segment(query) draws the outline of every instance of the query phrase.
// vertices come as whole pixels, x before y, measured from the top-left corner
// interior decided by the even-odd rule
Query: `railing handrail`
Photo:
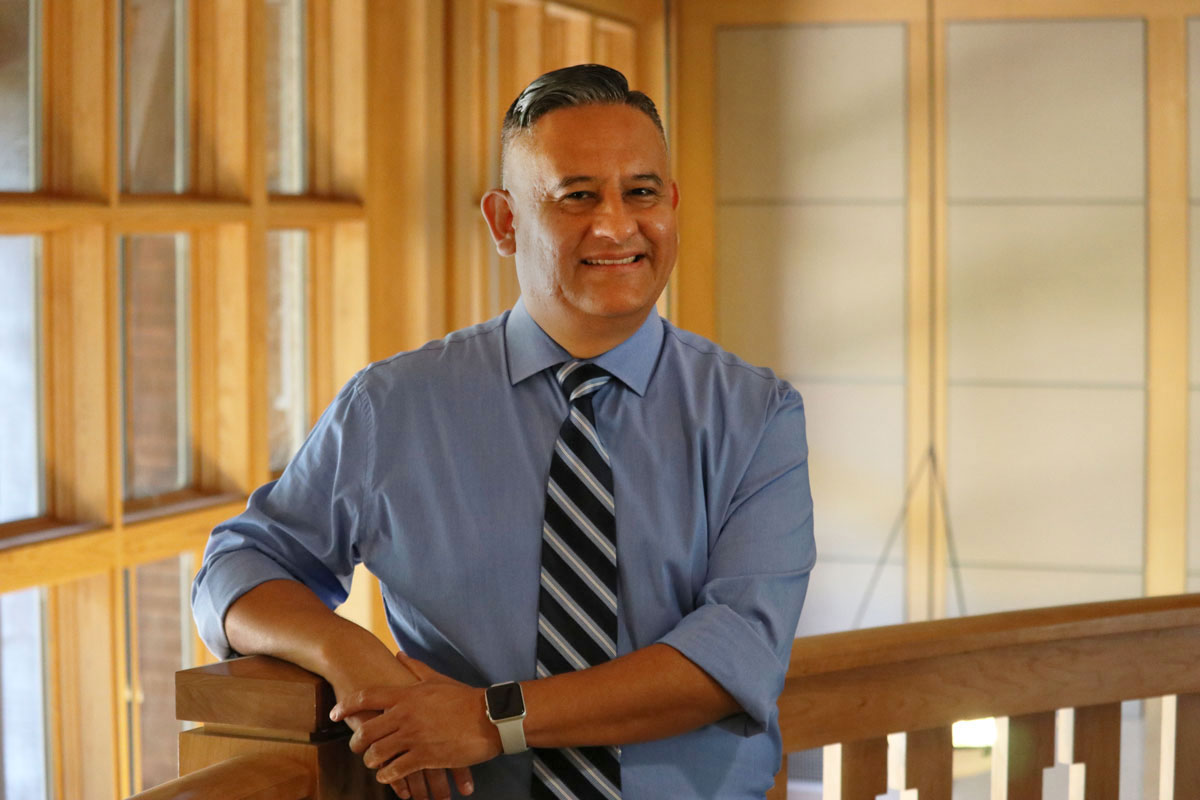
[[[316,778],[305,766],[275,754],[256,754],[237,756],[165,783],[135,795],[128,800],[304,800],[312,796]]]
[[[1011,716],[1061,708],[1082,707],[1200,690],[1200,602],[1200,595],[1179,595],[1029,610],[895,626],[797,639],[779,706],[785,752],[877,737],[890,733],[947,726],[959,720],[988,716]]]
[[[975,652],[1004,647],[1200,626],[1200,594],[1185,594],[1059,606],[887,626],[799,638],[795,641],[787,675],[789,679],[872,666]]]

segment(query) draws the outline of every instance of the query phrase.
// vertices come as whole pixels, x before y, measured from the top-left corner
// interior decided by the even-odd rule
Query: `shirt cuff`
[[[722,686],[741,706],[748,718],[744,735],[751,736],[765,731],[777,710],[777,701],[783,687],[786,671],[775,654],[747,621],[726,605],[702,605],[687,615],[659,641],[674,648],[702,669]]]
[[[201,639],[213,654],[222,659],[236,655],[229,644],[224,627],[225,616],[232,604],[248,591],[265,582],[279,579],[296,580],[294,576],[268,556],[252,549],[241,549],[213,556],[197,576],[193,590],[192,601],[193,613]]]

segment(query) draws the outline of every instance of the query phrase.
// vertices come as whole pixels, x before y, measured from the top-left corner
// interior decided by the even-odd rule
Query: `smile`
[[[644,258],[643,253],[620,259],[583,259],[583,263],[590,265],[624,265],[631,264]]]

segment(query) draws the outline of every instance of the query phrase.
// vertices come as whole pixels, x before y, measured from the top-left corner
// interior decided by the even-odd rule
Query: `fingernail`
[[[474,785],[472,781],[467,781],[464,785],[464,794],[472,794],[474,790]]]

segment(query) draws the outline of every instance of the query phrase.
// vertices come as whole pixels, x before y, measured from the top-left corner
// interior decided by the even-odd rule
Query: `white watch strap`
[[[515,718],[494,723],[499,731],[504,754],[511,755],[523,752],[528,749],[525,738],[523,727],[523,718]]]

